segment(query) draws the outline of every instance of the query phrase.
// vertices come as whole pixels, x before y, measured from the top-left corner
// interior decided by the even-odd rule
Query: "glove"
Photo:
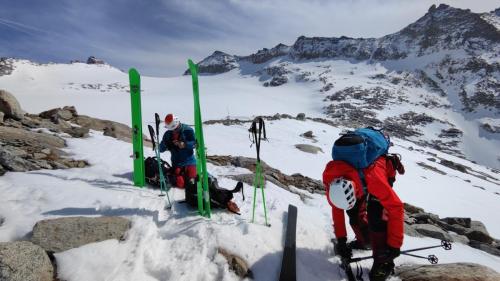
[[[352,250],[347,244],[347,237],[337,238],[337,243],[334,250],[335,250],[335,254],[345,259],[350,259],[352,256]]]

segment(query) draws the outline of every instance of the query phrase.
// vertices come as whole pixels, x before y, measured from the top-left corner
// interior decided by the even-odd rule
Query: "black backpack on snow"
[[[232,200],[234,197],[233,193],[241,192],[244,200],[243,187],[243,182],[238,182],[235,188],[231,190],[224,189],[219,187],[217,179],[209,174],[208,178],[209,190],[210,196],[211,206],[217,208],[227,208],[228,202]],[[197,187],[196,183],[190,183],[188,182],[185,187],[185,194],[186,202],[190,205],[194,207],[198,207],[197,194]]]
[[[147,157],[145,160],[145,179],[147,183],[155,187],[160,187],[160,179],[158,165],[156,157]],[[170,170],[171,167],[168,162],[165,161],[161,159],[161,164],[163,171],[163,173],[166,179],[168,184],[169,180]]]

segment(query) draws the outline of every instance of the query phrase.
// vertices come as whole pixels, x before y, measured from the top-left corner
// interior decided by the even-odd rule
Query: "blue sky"
[[[399,30],[422,16],[432,4],[446,3],[455,7],[468,8],[475,12],[491,11],[500,6],[497,0],[464,0],[442,1],[420,0],[278,0],[103,0],[43,0],[0,0],[0,56],[26,58],[41,62],[68,62],[75,59],[84,60],[92,54],[123,70],[136,66],[143,74],[158,76],[177,76],[185,70],[187,57],[199,61],[216,50],[239,55],[247,55],[265,47],[272,47],[279,43],[291,45],[299,35],[320,36],[379,37]]]

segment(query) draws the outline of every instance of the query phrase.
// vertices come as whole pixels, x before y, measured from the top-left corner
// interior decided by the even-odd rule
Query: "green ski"
[[[195,136],[196,140],[197,176],[198,179],[197,184],[197,190],[198,208],[200,215],[210,218],[211,213],[210,202],[210,198],[208,186],[208,177],[206,165],[206,156],[202,123],[199,95],[198,74],[197,67],[190,58],[188,62],[189,67],[192,78],[194,105]]]
[[[267,219],[267,213],[265,196],[264,187],[264,176],[260,156],[260,148],[261,140],[267,140],[266,136],[265,123],[262,117],[256,117],[252,122],[251,126],[248,131],[253,136],[252,142],[256,147],[257,157],[255,171],[254,183],[253,204],[252,218],[251,222],[253,223],[255,218],[255,213],[257,194],[257,189],[261,190],[262,199],[265,221],[265,225],[269,227],[270,225]]]
[[[140,187],[145,186],[145,175],[143,145],[142,122],[141,108],[140,85],[140,76],[138,72],[133,67],[129,71],[130,90],[131,98],[132,131],[133,151],[133,162],[134,170],[133,175],[134,185]]]

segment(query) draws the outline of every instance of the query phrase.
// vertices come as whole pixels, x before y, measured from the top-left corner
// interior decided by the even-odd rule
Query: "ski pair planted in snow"
[[[153,151],[155,151],[156,158],[158,165],[160,181],[160,196],[165,196],[166,194],[168,204],[165,208],[171,208],[171,202],[168,193],[170,189],[170,185],[168,184],[165,176],[163,172],[163,168],[161,163],[160,150],[159,126],[161,122],[158,113],[155,113],[155,118],[156,134],[154,128],[150,125],[148,125],[151,141],[152,141]]]

